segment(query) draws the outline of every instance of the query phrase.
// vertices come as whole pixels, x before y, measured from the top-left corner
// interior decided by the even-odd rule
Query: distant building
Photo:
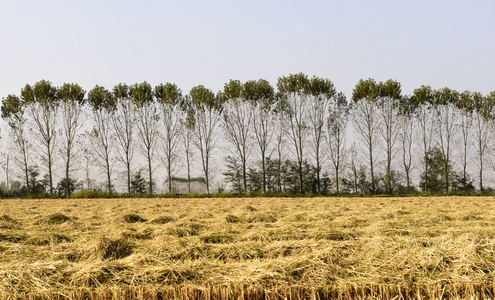
[[[172,193],[173,194],[186,194],[189,192],[188,185],[188,179],[179,177],[172,177],[171,191],[168,190],[168,178],[164,182],[164,186],[163,191]],[[191,178],[190,185],[190,193],[206,193],[207,191],[206,184],[206,180],[202,177]]]

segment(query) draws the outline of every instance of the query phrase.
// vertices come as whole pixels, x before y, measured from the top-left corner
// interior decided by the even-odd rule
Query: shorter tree
[[[454,186],[452,179],[456,177],[452,167],[451,163],[447,161],[444,155],[441,150],[437,146],[427,153],[427,163],[429,167],[428,173],[423,172],[420,176],[420,187],[424,188],[428,191],[435,193],[440,193],[444,191],[447,184],[450,186]],[[450,182],[446,181],[450,180]]]
[[[138,171],[133,174],[131,181],[131,194],[133,194],[142,195],[146,193],[146,181],[144,177],[142,175],[143,169],[139,169]]]

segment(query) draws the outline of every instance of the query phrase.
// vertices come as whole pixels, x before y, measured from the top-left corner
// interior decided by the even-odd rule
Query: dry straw
[[[317,299],[460,299],[494,298],[495,246],[495,201],[491,198],[440,197],[436,198],[394,198],[226,199],[150,199],[0,200],[0,298],[13,299]]]

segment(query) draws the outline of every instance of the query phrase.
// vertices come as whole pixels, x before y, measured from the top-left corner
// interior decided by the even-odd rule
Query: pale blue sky
[[[371,77],[379,81],[391,78],[401,81],[406,95],[424,83],[438,89],[445,86],[461,91],[468,90],[486,93],[495,89],[495,0],[455,1],[315,1],[145,1],[70,1],[66,0],[0,1],[0,99],[11,93],[17,94],[25,84],[47,79],[58,85],[67,82],[79,83],[88,91],[97,84],[110,88],[121,81],[130,84],[146,80],[152,84],[174,82],[185,92],[195,85],[202,84],[216,92],[230,79],[244,80],[265,78],[275,85],[279,76],[300,72],[328,78],[334,82],[337,88],[350,96],[358,79]]]

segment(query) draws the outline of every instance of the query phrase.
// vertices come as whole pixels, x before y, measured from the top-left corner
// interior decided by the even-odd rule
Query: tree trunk
[[[172,193],[172,188],[171,171],[171,155],[170,152],[167,159],[168,169],[168,192],[171,193]]]
[[[320,194],[321,194],[321,190],[320,173],[320,165],[319,156],[319,152],[318,148],[316,152],[316,156],[317,180],[317,193]]]
[[[111,183],[110,165],[108,157],[108,155],[106,160],[107,170],[107,174],[108,186],[108,190],[109,194],[112,194]]]
[[[152,180],[152,170],[151,157],[150,148],[148,148],[148,160],[149,178],[149,194],[150,196],[153,195]]]
[[[266,175],[265,158],[265,154],[263,150],[261,151],[262,161],[262,165],[263,181],[263,192],[266,193]]]
[[[53,192],[53,187],[52,170],[52,165],[51,156],[50,147],[48,147],[48,165],[49,177],[50,193],[52,196]]]
[[[68,151],[67,154],[67,160],[65,173],[66,181],[66,197],[69,198],[70,194],[69,179],[69,175],[70,157],[70,151]]]
[[[375,194],[376,192],[374,176],[373,158],[372,141],[370,137],[369,142],[369,152],[370,166],[370,170],[372,189],[372,193]]]

